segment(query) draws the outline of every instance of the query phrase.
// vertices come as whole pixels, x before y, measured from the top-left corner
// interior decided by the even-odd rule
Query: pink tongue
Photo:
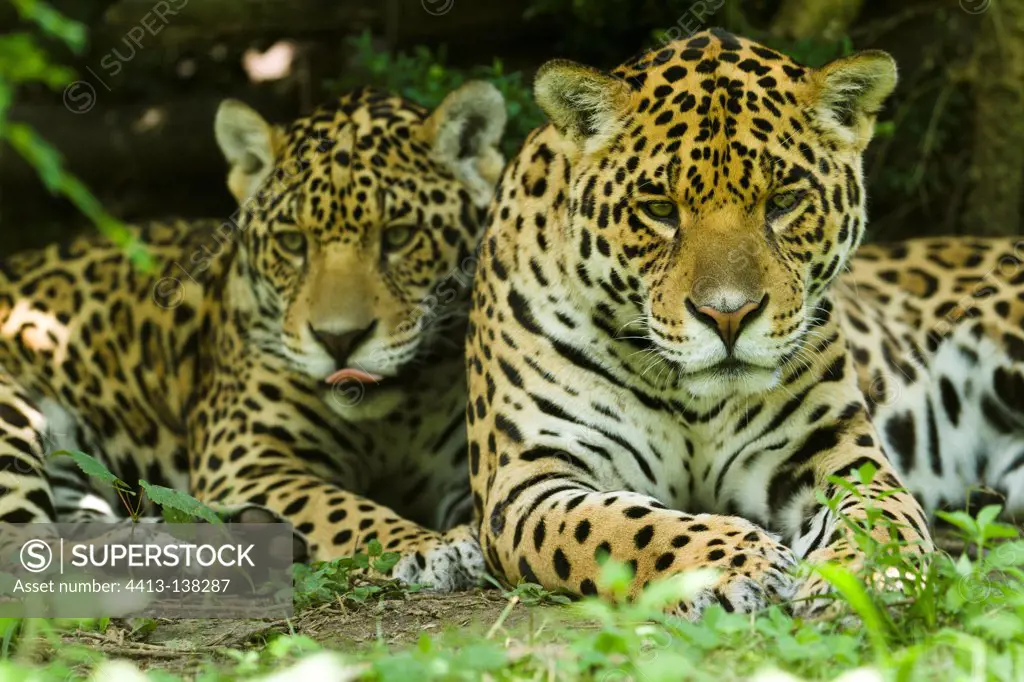
[[[326,383],[333,384],[340,383],[346,381],[353,381],[364,384],[371,383],[376,383],[382,381],[384,377],[380,375],[369,373],[362,370],[351,368],[345,368],[338,371],[326,378]]]

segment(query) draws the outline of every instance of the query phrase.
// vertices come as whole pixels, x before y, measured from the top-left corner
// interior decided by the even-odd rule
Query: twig
[[[519,603],[520,599],[518,596],[513,596],[509,601],[505,608],[504,608],[495,622],[491,627],[484,639],[491,640],[497,631],[503,624],[514,607]]]
[[[134,658],[159,658],[170,659],[179,658],[183,656],[210,655],[217,653],[219,649],[215,648],[204,647],[200,649],[175,649],[157,648],[151,649],[112,645],[114,646],[102,646],[98,647],[103,653]]]

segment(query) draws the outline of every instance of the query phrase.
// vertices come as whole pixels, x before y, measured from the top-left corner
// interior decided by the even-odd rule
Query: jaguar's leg
[[[812,565],[833,560],[855,570],[863,568],[864,557],[856,536],[863,530],[883,544],[895,540],[901,544],[901,554],[912,556],[931,551],[933,547],[924,513],[919,503],[903,486],[878,444],[876,434],[865,413],[861,413],[835,428],[835,446],[818,451],[791,474],[796,478],[805,470],[812,475],[818,490],[823,491],[826,499],[840,498],[835,512],[827,505],[819,505],[818,509],[792,531],[794,549]],[[822,613],[829,607],[831,600],[816,598],[831,591],[830,585],[818,574],[813,574],[801,586],[795,611],[802,615],[812,616]],[[865,485],[857,471],[869,463],[876,471]],[[837,485],[832,478],[846,481],[846,486]],[[867,521],[877,519],[869,528]]]
[[[569,455],[540,460],[545,466],[517,465],[502,469],[487,494],[480,536],[490,566],[513,584],[520,579],[538,583],[549,589],[562,588],[580,595],[601,594],[601,562],[604,555],[629,565],[635,573],[632,597],[651,581],[696,568],[718,569],[718,578],[690,602],[679,605],[677,612],[694,619],[710,604],[721,603],[729,610],[752,611],[774,601],[790,598],[796,592],[796,580],[790,573],[796,562],[791,552],[772,536],[754,524],[737,517],[702,514],[695,515],[667,509],[651,497],[627,491],[604,492],[587,485],[583,472],[571,470]]]
[[[306,544],[307,559],[326,560],[347,557],[366,547],[371,540],[377,540],[386,551],[398,552],[402,557],[390,573],[406,582],[427,585],[439,591],[464,589],[474,586],[484,571],[483,559],[474,533],[466,526],[459,526],[444,533],[429,530],[401,517],[390,509],[324,480],[321,476],[303,472],[299,462],[289,466],[279,461],[276,465],[267,456],[260,458],[259,476],[232,477],[231,487],[194,488],[193,493],[199,500],[228,509],[245,509],[238,515],[238,521],[261,520],[256,510],[262,508],[275,518],[289,522]]]
[[[388,551],[400,552],[401,558],[391,573],[405,581],[428,585],[439,590],[463,589],[475,585],[485,566],[476,536],[464,525],[443,533],[427,529],[357,492],[368,488],[367,467],[351,437],[333,430],[331,416],[316,396],[295,396],[296,403],[280,402],[274,405],[274,420],[288,428],[270,427],[246,410],[244,390],[226,397],[222,391],[216,408],[200,402],[191,438],[191,493],[203,502],[234,510],[258,507],[290,523],[304,541],[308,559],[327,560],[349,556],[375,538]],[[207,415],[226,415],[218,420]]]

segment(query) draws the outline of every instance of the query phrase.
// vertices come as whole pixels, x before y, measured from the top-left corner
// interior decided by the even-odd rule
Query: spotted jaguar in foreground
[[[872,135],[876,114],[896,83],[896,65],[885,52],[864,51],[812,70],[756,43],[715,30],[644,53],[608,74],[568,61],[549,62],[537,75],[535,95],[552,123],[534,131],[499,183],[482,243],[468,334],[470,462],[475,510],[489,567],[512,583],[523,579],[585,595],[600,593],[599,564],[604,555],[629,564],[637,576],[634,586],[700,566],[719,569],[717,581],[678,610],[694,618],[711,602],[744,611],[794,597],[800,614],[821,613],[828,588],[819,575],[798,579],[792,570],[797,558],[859,565],[861,555],[849,529],[823,501],[853,489],[838,508],[852,519],[865,519],[869,503],[880,509],[911,556],[933,547],[922,507],[903,487],[916,491],[929,508],[959,502],[973,482],[986,482],[1002,489],[1012,508],[1021,509],[1024,440],[1020,266],[1024,245],[1009,241],[935,240],[864,249],[842,276],[866,228],[861,156]],[[876,472],[868,483],[859,478],[866,464]],[[875,536],[888,541],[888,527],[877,524]]]

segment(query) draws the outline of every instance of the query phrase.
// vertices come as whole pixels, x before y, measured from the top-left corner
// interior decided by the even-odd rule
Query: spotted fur
[[[928,510],[973,507],[988,503],[1001,504],[1011,519],[1024,512],[1024,286],[1024,241],[1020,238],[990,239],[962,238],[937,238],[862,247],[853,259],[849,273],[839,278],[833,294],[857,369],[858,378],[883,445],[909,488]]]
[[[116,501],[46,454],[61,446],[74,446],[99,457],[122,479],[133,484],[140,478],[185,490],[223,510],[263,510],[292,523],[313,560],[346,556],[373,539],[402,554],[395,575],[448,590],[473,584],[484,567],[479,546],[463,521],[468,519],[462,351],[470,275],[484,207],[503,161],[496,147],[504,124],[503,100],[491,85],[472,83],[451,94],[432,114],[398,97],[368,89],[347,95],[284,127],[271,126],[245,105],[227,101],[218,112],[216,135],[230,163],[229,186],[241,204],[235,223],[153,224],[134,231],[157,265],[150,273],[133,268],[125,250],[97,237],[19,255],[4,264],[0,289],[0,521],[30,521],[109,516],[119,511]],[[327,384],[324,379],[345,366],[383,377],[377,384]]]
[[[931,543],[922,509],[904,487],[875,431],[830,283],[843,271],[864,232],[866,210],[860,157],[871,137],[876,112],[896,82],[895,65],[885,53],[862,52],[813,71],[753,42],[713,30],[644,54],[608,74],[565,61],[551,62],[538,73],[535,95],[553,123],[534,131],[499,183],[483,243],[473,297],[468,346],[470,466],[482,544],[490,567],[512,583],[522,578],[585,595],[599,593],[599,558],[605,554],[633,566],[636,590],[652,580],[697,567],[719,568],[717,583],[678,610],[694,618],[709,602],[744,611],[796,595],[805,614],[821,609],[821,579],[797,580],[791,570],[797,558],[859,562],[859,551],[846,526],[817,498],[843,492],[829,477],[841,477],[864,497],[846,496],[840,508],[853,518],[865,518],[867,499],[894,522],[910,553],[926,551]],[[878,471],[868,485],[853,473],[867,463]]]

